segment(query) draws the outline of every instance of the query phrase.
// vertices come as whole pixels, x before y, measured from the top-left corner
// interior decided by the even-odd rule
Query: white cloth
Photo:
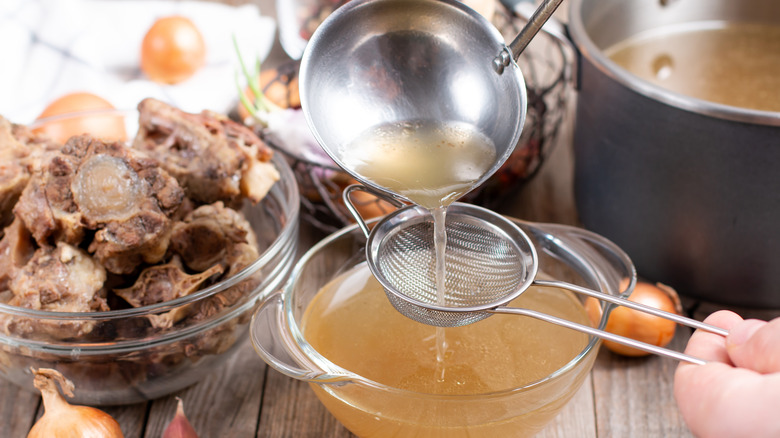
[[[235,77],[239,65],[232,38],[235,33],[243,59],[252,67],[257,58],[263,60],[269,53],[274,40],[276,25],[274,18],[262,15],[255,5],[234,6],[196,1],[120,0],[1,0],[0,5],[0,114],[16,123],[31,123],[49,102],[66,93],[78,91],[92,92],[110,101],[118,109],[133,109],[144,97],[155,97],[190,112],[199,112],[205,109],[226,113],[236,103],[238,94]],[[148,80],[140,69],[140,48],[145,33],[157,18],[175,14],[190,18],[203,34],[206,45],[206,64],[187,80],[175,85],[163,85]]]

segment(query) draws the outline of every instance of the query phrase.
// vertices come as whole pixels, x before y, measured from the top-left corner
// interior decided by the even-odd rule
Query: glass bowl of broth
[[[270,366],[292,378],[307,381],[320,401],[348,430],[361,437],[423,436],[427,437],[530,436],[544,428],[576,393],[592,368],[601,341],[587,335],[535,319],[513,315],[496,315],[466,326],[443,329],[414,322],[395,310],[365,264],[365,236],[357,226],[350,226],[328,236],[302,256],[284,289],[265,300],[251,322],[251,338],[256,351]],[[635,274],[630,261],[616,245],[591,232],[569,226],[529,223],[512,219],[531,237],[539,253],[540,275],[619,295],[621,279]],[[532,286],[510,305],[534,309],[580,323],[604,328],[609,308],[599,320],[590,320],[579,297],[565,290]]]

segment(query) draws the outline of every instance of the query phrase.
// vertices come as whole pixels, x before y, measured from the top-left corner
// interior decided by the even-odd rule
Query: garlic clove
[[[124,438],[118,423],[108,414],[98,409],[86,406],[70,405],[62,396],[57,389],[57,382],[68,397],[73,397],[74,384],[56,370],[42,368],[37,370],[32,369],[34,376],[34,386],[41,391],[45,410],[44,414],[35,424],[28,434],[26,438]]]
[[[168,425],[163,433],[162,438],[199,438],[195,430],[185,415],[183,407],[183,402],[181,398],[177,397],[178,404],[176,413],[174,417]]]

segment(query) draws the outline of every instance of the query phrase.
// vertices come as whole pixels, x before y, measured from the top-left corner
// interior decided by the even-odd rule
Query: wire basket
[[[540,31],[517,61],[526,81],[528,100],[526,119],[522,134],[514,151],[503,166],[483,184],[464,196],[459,201],[473,203],[496,211],[520,188],[537,174],[554,145],[567,112],[567,101],[570,95],[571,63],[568,58],[568,48],[558,40]],[[343,188],[356,181],[335,165],[329,166],[307,160],[285,149],[283,142],[273,137],[263,136],[269,145],[286,157],[296,176],[302,195],[301,218],[328,234],[355,221],[342,201]],[[526,21],[516,17],[502,5],[498,4],[492,21],[508,41],[512,41]],[[365,218],[389,213],[395,209],[387,203],[367,195],[353,201]],[[293,63],[277,70],[279,75],[295,75],[297,64]]]

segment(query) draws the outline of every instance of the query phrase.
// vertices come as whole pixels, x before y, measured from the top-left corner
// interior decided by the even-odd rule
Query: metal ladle
[[[495,164],[473,182],[472,189],[485,181],[508,159],[519,139],[525,118],[527,101],[525,81],[515,61],[563,0],[545,0],[508,48],[501,34],[486,18],[456,0],[353,0],[335,11],[314,32],[302,57],[299,79],[302,109],[313,134],[326,152],[343,169],[360,182],[377,191],[402,199],[403,197],[361,175],[347,163],[354,140],[376,126],[425,122],[457,123],[470,125],[487,137],[496,148]]]

